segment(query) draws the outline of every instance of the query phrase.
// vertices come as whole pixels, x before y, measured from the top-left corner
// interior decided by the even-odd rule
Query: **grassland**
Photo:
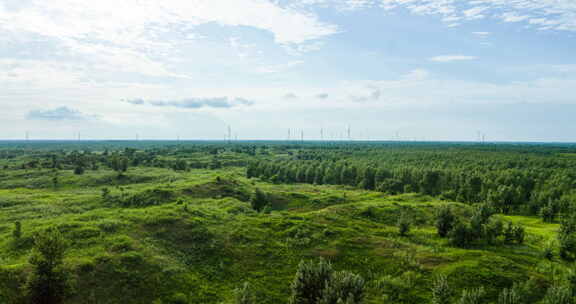
[[[538,217],[504,216],[504,220],[523,224],[528,231],[524,245],[486,244],[464,249],[450,246],[445,239],[438,237],[434,225],[434,209],[440,204],[450,204],[459,215],[470,215],[471,207],[465,204],[445,201],[419,194],[392,195],[345,186],[298,184],[272,184],[256,179],[246,179],[244,167],[179,171],[164,168],[132,167],[122,179],[112,170],[105,168],[76,175],[70,170],[59,170],[57,187],[52,184],[53,171],[46,169],[3,170],[0,174],[0,288],[5,303],[18,303],[21,299],[23,283],[31,267],[28,260],[35,233],[50,226],[58,226],[70,246],[65,259],[66,268],[74,277],[76,287],[68,303],[232,303],[234,292],[244,282],[250,282],[259,303],[286,303],[290,292],[290,283],[301,260],[323,257],[331,261],[336,269],[349,270],[363,276],[367,282],[366,303],[425,303],[429,301],[432,277],[444,273],[457,293],[464,288],[484,286],[490,299],[495,300],[501,288],[532,278],[541,292],[568,265],[558,260],[548,261],[542,257],[542,247],[555,238],[558,224],[545,224]],[[101,197],[103,187],[109,188],[113,196],[158,191],[168,194],[142,207],[127,207],[108,202]],[[256,188],[263,190],[271,202],[271,211],[257,213],[250,207],[249,198]],[[411,232],[405,237],[399,236],[396,224],[401,214],[408,214],[414,223]],[[392,290],[378,283],[388,276],[403,280],[401,293],[392,300]],[[16,221],[22,222],[23,236],[17,241],[11,236]]]

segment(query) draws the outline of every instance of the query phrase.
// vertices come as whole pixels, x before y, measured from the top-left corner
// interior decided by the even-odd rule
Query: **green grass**
[[[188,297],[191,303],[219,303],[232,300],[233,290],[247,280],[252,284],[261,303],[285,303],[289,295],[289,285],[301,259],[328,258],[337,269],[348,270],[361,274],[368,282],[366,303],[383,303],[383,291],[374,283],[386,275],[400,276],[406,273],[415,273],[415,285],[404,298],[404,303],[424,303],[430,296],[430,283],[435,274],[445,273],[456,290],[484,285],[492,299],[496,297],[498,290],[515,282],[535,277],[546,283],[551,265],[562,266],[559,260],[546,265],[540,253],[543,244],[554,239],[558,225],[542,223],[537,217],[507,216],[502,218],[526,226],[528,235],[525,245],[481,244],[469,249],[454,248],[437,236],[433,224],[434,207],[444,202],[426,196],[411,194],[392,196],[340,186],[278,185],[244,179],[243,169],[197,170],[183,172],[154,168],[131,168],[124,179],[109,170],[88,171],[80,177],[68,171],[59,173],[59,186],[54,188],[51,181],[51,170],[9,170],[3,172],[0,184],[0,259],[3,265],[0,272],[0,289],[12,296],[19,296],[15,288],[30,269],[27,262],[34,233],[52,225],[59,226],[70,245],[66,258],[66,266],[76,280],[76,290],[69,303],[151,303],[157,300],[170,304],[178,295]],[[101,194],[102,187],[108,187],[113,194],[141,192],[161,188],[173,194],[171,198],[156,205],[139,208],[125,208],[102,201]],[[257,187],[269,194],[273,211],[269,214],[255,213],[247,200]],[[401,214],[407,214],[415,221],[411,233],[405,237],[399,237],[395,224]],[[14,221],[22,221],[23,237],[17,243],[11,238]],[[469,214],[470,206],[450,202],[459,215]]]

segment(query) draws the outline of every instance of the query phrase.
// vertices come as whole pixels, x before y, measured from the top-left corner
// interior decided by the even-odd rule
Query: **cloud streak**
[[[61,106],[53,109],[39,110],[33,110],[29,111],[26,117],[29,120],[59,121],[81,121],[93,119],[95,118],[95,116],[87,115],[79,111],[65,106]]]
[[[323,0],[332,4],[349,10],[360,9],[371,9],[379,7],[387,11],[406,9],[416,15],[438,15],[448,26],[456,26],[466,21],[490,18],[505,22],[525,22],[528,26],[539,30],[576,31],[576,6],[572,0],[453,0],[329,0]],[[299,0],[303,3],[309,3],[311,0]]]
[[[226,109],[241,106],[250,106],[254,104],[253,101],[246,99],[237,97],[233,98],[225,97],[208,97],[206,98],[198,97],[190,98],[176,100],[147,100],[139,98],[126,100],[127,103],[134,105],[146,105],[160,107],[171,107],[187,109],[214,108]]]
[[[437,56],[429,58],[430,61],[444,63],[458,61],[469,61],[478,59],[479,58],[475,56],[455,55],[443,55],[441,56]]]

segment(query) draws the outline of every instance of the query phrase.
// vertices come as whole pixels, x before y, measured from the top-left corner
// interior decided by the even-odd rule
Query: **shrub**
[[[507,288],[503,289],[499,295],[497,304],[521,304],[523,303],[517,289],[519,289],[514,287],[509,289]]]
[[[458,300],[458,304],[480,304],[484,302],[485,300],[486,293],[483,287],[479,287],[481,288],[471,289],[467,289],[463,290],[462,295],[459,301]]]
[[[67,245],[62,235],[58,229],[53,227],[36,235],[34,239],[34,247],[29,261],[34,268],[28,279],[26,286],[27,295],[32,303],[39,304],[56,304],[63,303],[70,290],[70,285],[68,275],[63,269],[63,260]]]
[[[259,212],[265,207],[268,203],[267,195],[264,192],[257,188],[252,196],[250,200],[251,205],[253,209]]]
[[[507,244],[509,244],[513,242],[515,238],[514,229],[515,228],[513,224],[510,222],[508,222],[505,229],[504,230],[504,242]]]
[[[465,247],[469,245],[472,241],[472,239],[469,226],[461,222],[456,224],[452,230],[450,231],[448,235],[450,243],[455,246],[460,247]]]
[[[85,171],[83,166],[79,165],[75,167],[74,172],[75,175],[80,175],[84,174],[84,170]]]
[[[20,240],[20,239],[22,235],[21,222],[17,221],[14,224],[13,237],[16,240]]]
[[[561,258],[565,260],[572,260],[576,251],[576,238],[571,234],[565,234],[559,236],[559,254]]]
[[[446,237],[449,232],[453,228],[455,220],[456,219],[449,206],[444,204],[443,206],[439,207],[436,213],[436,226],[439,237]]]
[[[485,238],[488,243],[488,244],[492,244],[501,234],[502,236],[503,226],[503,222],[499,218],[495,219],[493,218],[485,224],[483,226],[483,233]]]
[[[553,244],[550,242],[546,244],[543,250],[542,255],[544,258],[550,261],[552,261],[554,257],[554,253]]]
[[[550,223],[554,222],[555,218],[555,215],[553,207],[550,205],[549,205],[542,207],[540,210],[540,215],[543,221],[543,222]]]
[[[570,287],[563,285],[557,285],[555,284],[549,288],[542,302],[544,304],[574,304],[574,300],[572,296],[572,291]]]
[[[334,272],[331,264],[323,259],[322,259],[317,263],[310,261],[308,262],[302,261],[299,266],[291,286],[292,292],[289,304],[316,304],[322,296],[322,292],[327,283],[331,278]]]
[[[346,271],[338,272],[333,271],[331,264],[322,259],[318,263],[310,262],[301,262],[292,284],[292,294],[289,300],[290,304],[358,304],[362,302],[364,295],[364,286],[365,282],[361,276]]]
[[[188,298],[185,294],[181,293],[176,293],[172,295],[167,302],[169,304],[187,304],[189,303]]]
[[[525,230],[523,226],[519,225],[515,226],[514,226],[513,230],[514,240],[519,244],[523,244],[525,237]]]
[[[361,276],[349,272],[343,271],[334,273],[326,285],[323,291],[322,297],[318,304],[341,304],[339,303],[354,304],[361,303],[364,296],[364,286],[365,282]]]
[[[406,215],[402,215],[399,220],[397,224],[399,232],[399,234],[402,236],[407,236],[411,229],[411,222],[407,216]]]
[[[449,304],[452,293],[447,280],[446,276],[440,275],[434,279],[432,287],[432,304]]]
[[[234,304],[255,304],[256,302],[249,283],[245,282],[242,286],[242,287],[235,290],[235,299]]]
[[[395,276],[389,275],[383,277],[376,281],[376,288],[380,289],[384,293],[385,297],[385,303],[411,303],[410,295],[410,291],[416,286],[416,281],[419,276],[416,272],[408,271],[399,276]]]

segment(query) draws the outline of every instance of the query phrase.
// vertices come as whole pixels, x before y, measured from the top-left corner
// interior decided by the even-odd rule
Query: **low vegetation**
[[[573,303],[576,290],[576,244],[575,187],[576,147],[565,145],[512,145],[345,143],[207,143],[111,142],[61,143],[0,143],[0,303],[280,303],[305,304],[440,303]]]

